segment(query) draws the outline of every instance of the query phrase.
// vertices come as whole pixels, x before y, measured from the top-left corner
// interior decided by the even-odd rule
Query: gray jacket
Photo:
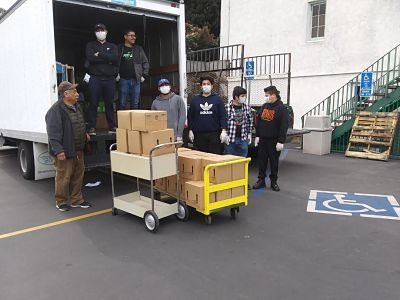
[[[181,96],[175,94],[175,93],[171,92],[170,94],[166,95],[161,95],[156,98],[153,102],[151,108],[152,110],[167,111],[167,118],[168,128],[174,129],[175,137],[182,137],[185,124],[186,120],[186,109],[185,104]]]
[[[67,158],[71,158],[76,157],[77,153],[75,147],[73,126],[70,118],[67,111],[67,108],[62,100],[57,100],[48,111],[45,117],[48,140],[49,153],[51,156],[55,156],[60,153],[64,152]],[[83,113],[79,105],[78,104],[78,109],[79,113]]]
[[[132,62],[135,72],[136,76],[136,80],[140,81],[141,77],[144,75],[148,76],[150,66],[149,65],[148,59],[142,47],[138,45],[134,45],[132,49],[134,60]],[[119,46],[118,44],[118,53],[119,57],[118,64],[118,74],[119,72],[120,64],[123,52],[123,50],[124,44],[120,44]]]

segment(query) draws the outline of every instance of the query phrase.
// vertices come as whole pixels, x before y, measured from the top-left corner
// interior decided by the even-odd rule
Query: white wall
[[[245,1],[233,0],[222,0],[221,15],[221,46],[240,43],[245,44],[245,56],[249,56],[288,52],[292,53],[292,80],[291,98],[296,117],[295,123],[296,127],[300,127],[300,117],[306,112],[380,57],[400,43],[400,0],[327,0],[325,38],[320,41],[312,41],[308,38],[309,18],[309,3],[313,1],[303,0],[249,0]]]

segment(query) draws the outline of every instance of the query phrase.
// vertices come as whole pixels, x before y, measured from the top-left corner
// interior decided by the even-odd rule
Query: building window
[[[310,3],[311,9],[311,39],[315,39],[322,38],[325,36],[325,25],[326,5],[326,1],[320,1],[318,2]]]

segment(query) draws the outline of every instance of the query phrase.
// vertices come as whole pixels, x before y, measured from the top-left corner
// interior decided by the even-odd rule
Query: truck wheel
[[[35,170],[34,167],[34,163],[33,146],[32,142],[31,142],[23,141],[25,142],[20,142],[18,145],[18,163],[21,174],[25,179],[30,180],[34,179]]]

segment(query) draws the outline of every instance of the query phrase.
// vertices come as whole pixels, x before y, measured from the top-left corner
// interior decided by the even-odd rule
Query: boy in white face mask
[[[214,81],[210,76],[200,77],[200,84],[202,91],[202,95],[197,95],[192,98],[188,112],[188,119],[189,139],[193,142],[196,149],[200,151],[218,154],[222,154],[222,148],[221,143],[229,144],[229,137],[227,133],[227,117],[224,103],[219,95],[212,93],[212,88]]]
[[[252,138],[253,120],[250,108],[249,107],[246,102],[247,97],[247,91],[243,88],[237,85],[233,90],[233,99],[226,105],[228,129],[228,133],[230,141],[229,143],[225,145],[225,154],[228,154],[240,156],[247,157],[248,151],[248,146],[251,142]]]
[[[86,58],[89,65],[89,72],[90,77],[89,81],[90,101],[88,112],[88,117],[89,135],[96,135],[95,126],[96,128],[97,109],[100,98],[104,99],[107,120],[110,132],[114,134],[116,125],[114,118],[114,97],[116,84],[115,82],[117,63],[118,65],[118,54],[116,45],[106,41],[108,31],[104,24],[96,24],[94,28],[96,39],[96,41],[89,42],[86,47]]]
[[[288,112],[281,100],[280,93],[275,86],[270,86],[264,89],[266,102],[260,109],[257,115],[256,126],[256,135],[255,146],[258,147],[258,155],[259,171],[258,180],[253,187],[255,189],[265,188],[265,181],[267,166],[269,160],[271,173],[270,172],[271,188],[274,191],[279,191],[280,189],[277,183],[278,175],[279,157],[280,151],[283,150],[288,127]]]
[[[168,128],[174,129],[176,141],[182,141],[182,137],[185,123],[186,119],[186,109],[185,104],[182,98],[178,95],[171,91],[171,87],[170,82],[166,79],[161,79],[158,83],[158,90],[160,91],[160,95],[153,101],[151,109],[153,110],[166,111],[167,113],[167,124]]]

